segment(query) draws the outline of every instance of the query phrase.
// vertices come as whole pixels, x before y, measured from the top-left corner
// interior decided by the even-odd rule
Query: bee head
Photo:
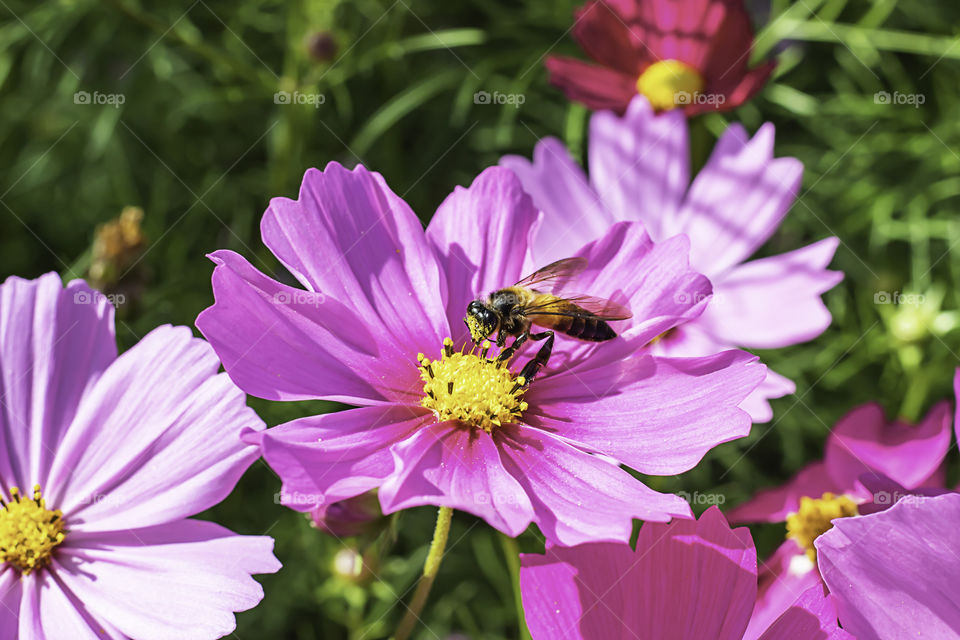
[[[484,340],[496,330],[499,323],[497,315],[490,309],[484,305],[479,301],[475,300],[470,303],[467,308],[467,314],[464,321],[470,332],[473,340],[477,345]]]

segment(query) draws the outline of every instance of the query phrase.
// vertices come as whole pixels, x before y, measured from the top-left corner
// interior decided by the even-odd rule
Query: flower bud
[[[357,536],[378,531],[385,520],[380,508],[379,502],[376,492],[371,491],[360,495],[337,502],[321,506],[310,513],[314,526],[324,532],[339,538]]]
[[[320,62],[328,62],[336,56],[337,50],[336,42],[332,34],[326,31],[321,31],[308,35],[306,42],[306,46],[308,53],[313,60]]]

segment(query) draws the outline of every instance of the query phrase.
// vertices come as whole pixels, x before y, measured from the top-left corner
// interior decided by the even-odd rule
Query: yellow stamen
[[[65,529],[60,510],[47,510],[40,486],[35,485],[32,501],[23,497],[17,487],[10,488],[10,503],[0,500],[0,562],[9,563],[24,574],[30,574],[33,570],[47,565],[55,547],[62,543],[65,537]]]
[[[799,510],[788,516],[786,522],[787,538],[795,540],[805,551],[810,560],[816,561],[816,552],[814,541],[833,526],[831,521],[837,518],[848,517],[858,515],[857,505],[848,497],[827,492],[818,499],[807,497],[801,497]]]
[[[662,111],[684,106],[696,102],[696,97],[704,88],[703,78],[697,70],[691,66],[678,60],[669,59],[652,63],[639,77],[636,84],[639,93],[646,96],[655,110]]]
[[[422,354],[418,355],[419,367],[424,384],[424,397],[420,405],[432,410],[440,421],[455,420],[491,432],[494,428],[516,421],[529,406],[522,399],[526,383],[523,377],[516,377],[510,371],[506,363],[485,357],[491,345],[486,340],[481,346],[481,355],[474,353],[474,349],[467,353],[454,351],[452,341],[447,337],[440,360],[431,361]]]

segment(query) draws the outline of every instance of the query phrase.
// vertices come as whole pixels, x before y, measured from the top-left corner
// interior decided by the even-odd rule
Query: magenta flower
[[[753,44],[753,30],[743,0],[590,0],[576,12],[572,35],[597,65],[568,57],[550,56],[546,62],[552,83],[562,89],[570,99],[579,101],[593,109],[609,109],[623,114],[634,95],[645,95],[658,110],[683,109],[689,114],[733,109],[741,105],[764,86],[775,65],[772,61],[751,69],[748,64]]]
[[[853,640],[849,634],[838,628],[835,605],[819,585],[801,594],[781,616],[756,634],[747,630],[757,592],[757,558],[753,541],[747,528],[731,529],[717,507],[711,507],[697,520],[675,520],[668,524],[647,523],[642,525],[635,551],[625,544],[597,543],[568,548],[547,547],[546,555],[522,554],[520,583],[527,624],[534,640],[589,640],[613,638],[631,638],[683,640],[740,640],[744,638],[770,640]]]
[[[743,263],[776,231],[791,205],[801,182],[802,164],[794,158],[773,158],[774,128],[766,123],[752,139],[735,123],[722,135],[706,165],[690,185],[687,129],[684,116],[676,111],[657,116],[643,97],[634,98],[624,118],[608,112],[595,113],[590,122],[589,181],[558,139],[546,138],[537,145],[532,163],[518,156],[505,156],[500,163],[513,169],[546,217],[531,241],[535,261],[547,263],[604,234],[611,224],[625,220],[642,222],[655,242],[681,234],[689,236],[691,266],[711,279],[715,295],[704,313],[660,338],[655,347],[664,355],[707,355],[737,346],[752,348],[779,348],[815,338],[830,324],[831,316],[819,297],[842,279],[841,273],[826,270],[839,241],[830,237],[796,251]],[[770,420],[773,413],[767,401],[795,391],[793,382],[771,371],[762,385],[743,406],[757,423]]]
[[[298,289],[273,281],[230,250],[213,253],[215,302],[196,321],[239,386],[252,395],[275,400],[329,399],[360,408],[300,419],[252,436],[283,481],[282,502],[303,512],[377,488],[384,514],[419,505],[439,505],[471,512],[511,536],[536,523],[549,539],[565,546],[593,540],[628,540],[632,518],[663,520],[690,512],[682,498],[653,492],[611,461],[620,462],[647,474],[671,475],[694,466],[713,445],[746,435],[750,419],[736,407],[766,374],[755,358],[736,350],[697,360],[652,357],[642,349],[655,336],[703,309],[702,301],[676,299],[678,290],[708,295],[709,283],[688,267],[684,238],[654,245],[637,224],[619,224],[606,236],[577,250],[590,264],[578,283],[590,295],[617,297],[632,308],[633,319],[619,326],[620,337],[593,346],[570,348],[572,340],[559,335],[555,356],[528,389],[517,383],[517,373],[534,351],[526,348],[504,367],[471,348],[463,320],[468,302],[483,293],[512,284],[536,268],[527,248],[539,215],[513,173],[499,167],[487,170],[467,189],[459,188],[440,205],[426,233],[409,207],[388,188],[382,177],[359,166],[351,172],[334,162],[324,171],[308,170],[298,200],[274,198],[261,223],[264,242],[306,289]]]
[[[902,499],[889,509],[875,514],[837,521],[832,529],[820,537],[816,542],[820,571],[836,601],[842,625],[860,640],[894,640],[902,638],[955,638],[960,636],[960,596],[957,589],[957,577],[960,573],[960,495],[952,493],[936,497],[912,497]]]
[[[900,421],[888,422],[880,405],[868,404],[854,409],[839,421],[827,437],[824,459],[810,464],[782,487],[759,492],[753,499],[731,510],[727,515],[732,522],[787,522],[788,538],[764,564],[760,577],[760,593],[754,618],[761,625],[775,618],[801,593],[822,581],[817,567],[814,543],[839,518],[855,515],[875,499],[873,490],[864,486],[862,478],[882,474],[898,485],[907,489],[944,486],[942,463],[950,446],[951,419],[949,403],[944,402],[935,406],[917,426]],[[878,507],[887,506],[896,499],[895,492],[880,492],[877,496]]]
[[[275,572],[281,567],[273,555],[271,537],[237,535],[214,523],[187,518],[223,500],[258,453],[239,439],[240,429],[261,430],[264,424],[245,404],[245,396],[222,374],[211,348],[185,328],[159,327],[118,358],[114,337],[113,310],[104,296],[77,280],[63,287],[56,273],[30,281],[12,277],[0,286],[0,556],[0,637],[56,640],[82,638],[220,638],[235,630],[234,612],[255,607],[264,594],[250,574]]]

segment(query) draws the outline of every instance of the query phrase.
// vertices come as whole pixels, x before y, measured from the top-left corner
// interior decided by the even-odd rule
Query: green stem
[[[522,595],[519,580],[520,567],[519,550],[515,539],[501,533],[499,536],[506,560],[512,583],[515,604],[518,620],[518,626],[519,636],[521,640],[531,640],[530,633],[526,624],[522,600]]]
[[[446,507],[441,507],[438,512],[435,530],[424,566],[423,573],[407,611],[400,623],[394,636],[394,640],[406,640],[419,620],[419,615],[425,604],[431,588],[442,561],[448,538],[453,512],[452,508]]]

